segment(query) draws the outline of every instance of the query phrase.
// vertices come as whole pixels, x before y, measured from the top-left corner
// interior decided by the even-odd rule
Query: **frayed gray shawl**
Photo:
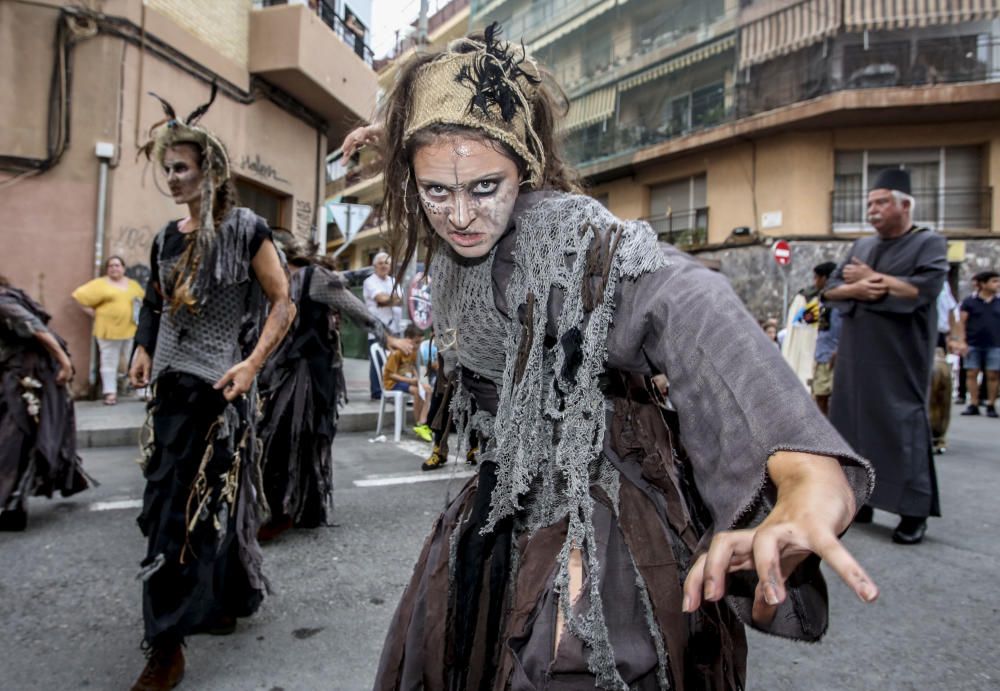
[[[724,279],[671,246],[661,245],[646,223],[620,221],[592,198],[545,192],[521,195],[515,214],[516,228],[482,261],[466,262],[444,248],[434,259],[435,329],[447,357],[498,384],[500,403],[495,417],[481,410],[473,417],[468,393],[459,389],[452,406],[461,431],[470,426],[490,437],[479,458],[497,462],[497,485],[491,500],[490,526],[513,514],[519,531],[531,532],[567,517],[570,526],[555,581],[557,592],[567,592],[569,552],[581,548],[588,573],[589,608],[573,610],[568,598],[559,598],[568,630],[590,647],[590,667],[600,688],[622,688],[604,622],[599,586],[600,566],[594,559],[591,484],[600,484],[613,499],[617,477],[604,455],[606,402],[597,378],[608,368],[645,374],[666,373],[670,382],[670,396],[679,413],[682,441],[713,524],[704,541],[717,531],[754,525],[766,516],[776,496],[766,472],[768,458],[778,450],[796,450],[839,458],[860,505],[870,493],[875,478],[867,461],[857,456],[833,429]],[[730,603],[745,622],[750,620],[750,601],[731,597]],[[785,632],[779,623],[771,633],[801,636],[792,625]]]

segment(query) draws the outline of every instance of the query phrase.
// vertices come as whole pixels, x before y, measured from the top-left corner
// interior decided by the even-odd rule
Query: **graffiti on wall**
[[[311,202],[306,200],[296,200],[295,209],[295,225],[297,233],[301,236],[307,237],[311,237],[314,222],[313,217],[313,206]]]
[[[149,261],[150,251],[156,231],[148,225],[137,225],[123,224],[112,231],[107,239],[106,246],[108,255],[118,255],[123,258],[127,266],[126,275],[132,278],[145,287],[150,275]]]
[[[262,160],[259,154],[254,154],[252,158],[250,155],[245,155],[240,159],[239,166],[241,170],[250,172],[263,179],[276,181],[286,184],[290,184],[288,180],[282,177],[274,166]]]

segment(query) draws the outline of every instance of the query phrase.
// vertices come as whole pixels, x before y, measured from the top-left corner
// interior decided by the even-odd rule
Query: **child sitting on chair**
[[[418,425],[413,428],[414,433],[423,440],[428,442],[432,441],[432,432],[427,424],[427,417],[430,388],[428,384],[420,381],[417,366],[417,350],[422,338],[422,331],[412,324],[405,329],[404,338],[413,342],[413,349],[409,355],[394,349],[390,352],[383,371],[383,386],[385,391],[397,391],[408,392],[413,398],[414,415]]]

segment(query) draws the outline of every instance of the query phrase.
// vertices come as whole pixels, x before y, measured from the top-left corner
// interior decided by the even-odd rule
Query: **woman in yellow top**
[[[134,305],[143,298],[144,290],[136,281],[125,276],[125,263],[120,256],[110,256],[105,263],[105,275],[90,281],[76,289],[72,295],[86,313],[94,318],[94,335],[98,343],[100,354],[100,372],[105,405],[117,404],[117,378],[123,354],[129,351],[137,328]]]

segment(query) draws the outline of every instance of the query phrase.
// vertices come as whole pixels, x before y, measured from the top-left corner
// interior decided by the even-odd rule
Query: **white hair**
[[[391,260],[390,255],[385,251],[377,253],[373,259],[373,264],[377,263],[383,260]]]
[[[891,194],[900,205],[906,202],[909,204],[909,210],[912,215],[915,211],[916,202],[914,197],[898,190],[890,190]]]

